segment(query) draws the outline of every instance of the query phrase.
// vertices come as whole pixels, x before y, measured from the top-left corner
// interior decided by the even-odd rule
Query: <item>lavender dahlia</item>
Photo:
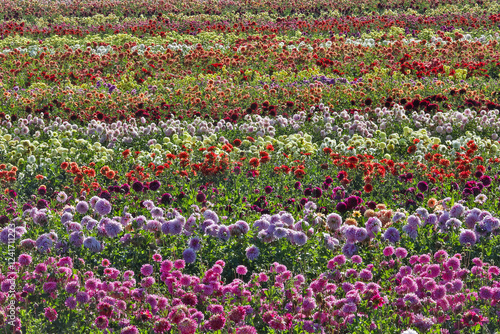
[[[196,252],[200,250],[201,248],[201,241],[199,237],[194,237],[190,239],[188,243],[188,247],[192,249]]]
[[[95,204],[95,205],[94,209],[102,216],[109,214],[111,211],[111,205],[108,200],[104,199],[99,199]]]
[[[187,264],[188,263],[194,263],[196,260],[196,252],[191,248],[187,248],[183,253],[183,257]]]
[[[88,248],[89,249],[93,252],[100,252],[102,248],[101,244],[98,240],[93,237],[87,237],[84,241],[83,243],[84,247]]]
[[[79,201],[76,206],[76,211],[81,214],[85,214],[89,209],[89,204],[85,201]]]
[[[462,245],[469,246],[474,246],[474,243],[475,245],[477,239],[476,234],[474,231],[467,229],[466,229],[462,231],[459,237],[459,241]]]
[[[389,227],[384,233],[384,239],[392,243],[397,243],[400,239],[400,234],[398,230],[394,227]]]
[[[113,220],[111,220],[106,223],[105,222],[104,228],[107,236],[111,238],[117,237],[123,230],[123,225],[120,223]]]

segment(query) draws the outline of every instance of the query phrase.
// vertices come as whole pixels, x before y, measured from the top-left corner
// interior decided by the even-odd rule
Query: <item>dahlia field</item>
[[[277,333],[441,334],[500,333],[500,3],[495,0],[265,0],[78,0],[1,0],[0,19],[0,332],[5,333],[236,334]]]

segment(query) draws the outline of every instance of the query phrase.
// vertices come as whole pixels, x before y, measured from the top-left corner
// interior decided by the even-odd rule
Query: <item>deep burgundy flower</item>
[[[472,194],[473,193],[471,189],[467,188],[465,188],[462,193],[463,196],[466,197]]]
[[[298,180],[294,185],[294,187],[297,191],[298,190],[301,188],[301,184]]]
[[[196,200],[201,203],[205,202],[206,198],[205,194],[201,192],[199,192],[196,197]]]
[[[149,189],[153,191],[155,191],[159,189],[161,185],[161,183],[159,181],[155,180],[153,181],[149,184]]]
[[[45,195],[47,190],[45,186],[41,186],[37,189],[39,190],[37,191],[40,196],[44,196]]]
[[[368,208],[373,209],[371,210],[375,210],[376,206],[376,203],[373,201],[368,201],[366,204]]]
[[[341,202],[336,205],[336,210],[340,212],[341,213],[343,213],[347,211],[348,209],[348,207],[346,203],[342,202]]]
[[[1,215],[0,218],[0,227],[2,227],[8,224],[9,220],[9,218],[5,215]]]
[[[120,188],[120,192],[125,193],[123,194],[128,194],[130,191],[130,186],[127,184],[123,184]]]
[[[272,193],[273,192],[273,188],[270,186],[266,186],[265,189],[265,193],[268,194]]]
[[[111,193],[114,192],[118,192],[120,189],[120,187],[112,185],[108,187],[108,191]]]
[[[422,192],[426,192],[428,189],[428,185],[425,181],[421,181],[417,184],[417,188]]]
[[[405,208],[415,207],[417,205],[415,201],[411,199],[407,200],[405,204]]]
[[[44,199],[40,199],[37,203],[37,208],[40,210],[46,208],[47,208],[49,203]]]
[[[358,204],[358,202],[356,196],[349,196],[346,200],[346,205],[348,210],[349,210],[357,206]]]
[[[465,188],[467,188],[471,189],[476,186],[476,181],[467,181],[465,185]]]
[[[160,202],[165,205],[171,204],[173,200],[173,196],[169,193],[164,193],[161,198]]]
[[[135,181],[132,185],[132,189],[137,192],[141,192],[142,191],[144,187],[142,183],[139,181]]]
[[[487,175],[484,175],[480,177],[479,181],[486,187],[489,187],[487,186],[491,185],[491,177]]]
[[[111,200],[111,194],[106,190],[105,190],[101,192],[98,196],[101,198],[105,199],[109,201]]]
[[[321,188],[317,187],[315,187],[312,191],[312,196],[315,198],[320,198],[322,196],[322,192]]]
[[[312,194],[312,189],[310,188],[306,188],[304,191],[304,195],[307,196],[311,196]]]

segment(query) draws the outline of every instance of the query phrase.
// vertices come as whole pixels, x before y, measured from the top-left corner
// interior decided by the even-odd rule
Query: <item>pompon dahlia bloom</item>
[[[57,290],[57,283],[55,282],[47,282],[43,284],[43,290],[44,292],[49,294]]]
[[[239,265],[236,269],[237,274],[242,275],[246,275],[248,271],[246,267],[242,265]]]
[[[57,319],[58,315],[56,310],[52,308],[48,307],[43,310],[45,311],[44,313],[46,318],[51,322],[55,321]]]
[[[426,192],[428,190],[428,186],[427,182],[423,181],[421,181],[417,184],[417,188],[422,192]]]
[[[65,301],[65,305],[70,309],[75,309],[77,306],[77,302],[75,298],[73,297],[68,297]]]
[[[403,334],[417,334],[419,333],[412,329],[408,329],[400,333]]]
[[[184,269],[185,267],[185,262],[186,261],[182,260],[179,259],[174,261],[174,266],[175,268],[181,270],[179,269]]]
[[[89,204],[85,201],[79,201],[76,206],[75,208],[77,212],[81,214],[85,214],[89,209]]]
[[[389,256],[393,255],[394,253],[395,252],[393,247],[391,246],[387,246],[383,251],[384,256],[388,257]]]
[[[259,256],[260,252],[258,248],[254,245],[251,246],[247,248],[246,249],[246,257],[251,261],[255,260]]]
[[[396,257],[401,258],[401,259],[406,258],[407,254],[408,256],[408,252],[405,248],[399,247],[397,249],[396,247],[395,253]]]
[[[224,328],[226,320],[224,316],[223,315],[219,313],[220,314],[214,314],[208,321],[209,326],[212,331],[217,331],[223,328]]]
[[[108,327],[109,321],[106,316],[99,316],[95,321],[96,327],[102,330]]]
[[[155,284],[156,282],[155,278],[151,276],[147,276],[149,277],[144,277],[141,281],[141,286],[144,288],[148,288]]]
[[[18,262],[23,266],[28,266],[32,261],[32,257],[30,255],[26,254],[21,254],[18,259]]]
[[[144,185],[139,181],[135,181],[132,185],[132,189],[136,192],[140,192],[144,189]]]
[[[111,204],[105,199],[99,199],[96,203],[94,208],[97,212],[98,213],[103,216],[109,214],[111,211]]]
[[[254,326],[250,326],[246,325],[248,326],[243,326],[236,329],[236,334],[257,334],[257,331]]]
[[[188,318],[183,318],[178,324],[178,329],[180,332],[180,334],[194,334],[196,331],[197,327],[197,323],[195,320]]]
[[[326,217],[326,221],[328,225],[329,228],[334,231],[339,229],[342,224],[342,217],[339,215],[335,213],[331,213]]]
[[[224,225],[223,225],[219,227],[217,234],[218,238],[224,241],[225,241],[229,240],[230,236],[230,232],[228,227]]]
[[[52,249],[53,242],[51,238],[46,234],[42,235],[36,240],[36,246],[39,252],[40,251],[42,253],[47,252],[51,247]]]
[[[384,239],[392,243],[397,243],[400,239],[400,235],[399,231],[396,228],[391,226],[384,232]]]
[[[469,311],[465,313],[465,314],[461,320],[461,321],[464,326],[471,327],[488,321],[488,319],[480,315],[473,311]]]
[[[206,201],[206,195],[204,193],[200,192],[199,192],[196,197],[197,202],[202,203]]]
[[[173,201],[173,196],[169,193],[164,193],[161,198],[160,200],[161,204],[166,205],[168,205],[172,203]]]
[[[154,332],[158,334],[160,333],[164,333],[170,330],[171,326],[169,320],[166,318],[159,318],[155,323],[153,329]]]
[[[105,223],[104,228],[107,236],[111,238],[114,238],[118,236],[123,230],[123,225],[120,223],[113,220],[110,220]]]
[[[152,217],[156,218],[163,217],[164,214],[164,210],[158,207],[153,207],[150,212],[152,216]]]
[[[128,326],[126,327],[125,327],[121,330],[120,334],[138,334],[139,332],[139,331],[136,326]]]
[[[159,189],[161,185],[161,183],[159,181],[155,180],[153,181],[149,184],[149,189],[153,191],[155,191]]]
[[[186,263],[194,263],[196,260],[196,252],[191,248],[187,248],[183,253],[183,259],[184,259]]]
[[[93,237],[88,237],[84,240],[83,244],[84,246],[93,252],[99,252],[102,250],[102,246],[100,242],[96,239]]]
[[[194,250],[195,251],[199,251],[201,248],[201,239],[198,237],[194,237],[190,239],[188,243],[188,247]]]
[[[174,266],[174,264],[169,260],[165,260],[161,263],[160,268],[160,272],[165,273],[170,271]]]
[[[357,252],[357,248],[356,244],[352,243],[346,242],[342,249],[343,254],[348,257],[350,257],[356,253]]]
[[[141,268],[140,270],[142,275],[146,276],[150,276],[153,272],[154,269],[152,265],[148,264],[144,264]]]
[[[66,201],[68,198],[67,194],[63,191],[57,194],[57,198],[56,198],[58,202],[62,203],[66,202]]]
[[[474,246],[477,240],[476,234],[474,231],[467,229],[466,229],[462,231],[459,237],[459,241],[462,245],[469,246]]]
[[[219,218],[217,214],[213,211],[211,210],[207,210],[203,212],[203,215],[206,220],[210,220],[216,223],[219,223]]]
[[[80,291],[76,293],[76,299],[79,303],[83,304],[87,303],[90,299],[90,298],[87,292],[83,291]]]
[[[365,227],[367,231],[370,238],[374,238],[376,234],[377,234],[381,231],[382,223],[377,217],[370,217],[367,221],[365,225]]]

